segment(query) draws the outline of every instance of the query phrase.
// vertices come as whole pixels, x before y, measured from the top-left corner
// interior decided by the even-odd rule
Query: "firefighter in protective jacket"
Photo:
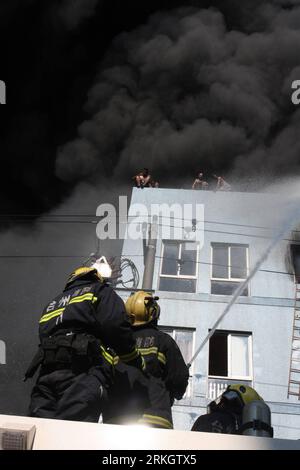
[[[204,415],[199,416],[193,425],[191,431],[206,432],[229,434],[241,434],[242,426],[242,418],[243,410],[246,405],[256,401],[260,402],[264,400],[259,395],[252,387],[242,384],[233,384],[228,386],[224,392],[215,400],[208,404],[208,413]]]
[[[63,292],[52,300],[45,308],[39,322],[40,347],[24,378],[32,377],[40,365],[41,366],[39,376],[32,392],[29,412],[30,416],[61,419],[97,422],[106,400],[107,392],[112,383],[116,353],[121,360],[135,367],[143,369],[144,361],[136,348],[130,325],[122,300],[104,280],[96,268],[83,266],[77,269],[70,276]]]
[[[122,399],[120,403],[120,391],[113,396],[103,415],[104,422],[123,422],[129,421],[130,414],[140,423],[159,428],[172,429],[173,425],[171,408],[175,399],[181,399],[185,392],[188,382],[189,372],[178,346],[171,336],[157,329],[157,323],[160,313],[160,308],[157,302],[158,297],[153,297],[149,292],[139,291],[129,297],[126,303],[126,311],[132,323],[133,333],[138,350],[145,360],[148,379],[140,374],[140,379],[137,375],[138,373],[128,366],[120,372],[124,382],[127,373],[127,399],[123,394],[126,387],[122,387]]]

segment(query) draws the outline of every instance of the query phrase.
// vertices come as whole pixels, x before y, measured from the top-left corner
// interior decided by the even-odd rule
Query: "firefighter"
[[[39,376],[31,394],[29,414],[35,417],[97,422],[106,400],[107,392],[112,383],[114,370],[115,355],[117,354],[122,361],[138,368],[144,369],[144,361],[137,350],[123,302],[102,277],[95,265],[89,267],[85,266],[77,268],[69,277],[63,292],[52,300],[45,308],[39,322],[40,347],[25,375],[25,380],[33,375],[40,366]]]
[[[223,394],[219,396],[216,400],[211,402],[208,406],[208,413],[197,418],[191,429],[193,431],[218,433],[229,434],[241,434],[242,426],[243,408],[247,405],[255,401],[264,401],[255,390],[249,386],[242,384],[234,384],[228,386]]]
[[[184,394],[188,384],[189,372],[178,346],[170,336],[157,328],[157,324],[160,314],[160,308],[157,302],[158,298],[145,291],[138,291],[129,297],[126,303],[126,311],[132,323],[133,333],[138,350],[145,360],[148,378],[143,376],[140,382],[136,374],[134,379],[127,378],[127,381],[136,386],[131,388],[131,407],[133,415],[139,416],[138,423],[154,427],[168,429],[172,429],[173,425],[171,408],[175,399],[180,400]],[[118,411],[113,404],[110,409],[115,413],[115,423],[118,418],[118,413],[128,416],[128,408],[123,401],[123,409]],[[121,394],[123,396],[123,388]]]

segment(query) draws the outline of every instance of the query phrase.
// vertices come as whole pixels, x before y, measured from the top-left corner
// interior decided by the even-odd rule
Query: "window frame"
[[[193,355],[195,350],[195,346],[196,328],[183,327],[177,326],[173,326],[159,325],[159,330],[163,331],[164,333],[169,334],[173,339],[175,342],[175,335],[176,331],[190,332],[192,336],[191,347],[191,352],[193,357]],[[191,398],[193,395],[193,380],[192,382],[194,367],[194,363],[192,363],[190,368],[189,371],[190,375],[187,388],[182,400]],[[166,331],[172,331],[172,335]],[[187,361],[192,358],[186,358],[188,359],[183,359]],[[180,345],[176,342],[179,348],[180,350]]]
[[[166,240],[168,241],[162,241],[161,258],[159,274],[159,277],[178,279],[196,279],[197,281],[198,275],[199,253],[199,245],[200,244],[196,243],[196,249],[195,247],[196,255],[196,260],[195,262],[196,266],[195,271],[195,275],[182,275],[178,274],[176,275],[166,274],[162,274],[162,269],[164,258],[165,244],[166,246],[167,242],[170,244],[179,244],[179,253],[178,258],[180,261],[181,257],[182,249],[182,245],[187,243],[191,243],[195,244],[195,242],[188,242],[183,240],[181,241],[175,241],[177,240],[172,241]],[[180,269],[180,264],[178,269],[177,267],[177,274]]]
[[[223,379],[225,378],[229,380],[253,381],[253,334],[250,332],[242,332],[217,330],[215,333],[222,332],[227,335],[227,368],[228,374],[227,376],[213,375],[209,374],[210,349],[209,347],[208,356],[208,378],[217,379]],[[232,375],[231,370],[231,363],[230,359],[232,346],[231,347],[232,340],[232,336],[239,336],[248,337],[248,356],[249,374],[248,376]]]
[[[231,277],[231,271],[232,267],[231,260],[231,247],[236,246],[238,246],[246,248],[246,272],[248,277],[249,271],[249,245],[237,243],[211,242],[211,270],[210,277],[212,281],[236,282],[240,282],[245,280],[247,278],[237,278]],[[213,269],[214,265],[213,260],[213,251],[214,245],[222,245],[228,249],[227,256],[227,265],[229,277],[227,278],[213,277]]]

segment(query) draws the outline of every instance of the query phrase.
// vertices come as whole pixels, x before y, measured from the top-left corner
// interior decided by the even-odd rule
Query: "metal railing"
[[[208,377],[207,382],[207,398],[210,400],[214,400],[220,395],[224,392],[228,385],[234,384],[237,383],[246,384],[244,385],[252,386],[252,381],[250,380],[246,380],[232,379],[224,377],[225,378],[212,377]]]

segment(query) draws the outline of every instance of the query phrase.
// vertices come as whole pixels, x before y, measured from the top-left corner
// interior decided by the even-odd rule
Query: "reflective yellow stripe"
[[[94,293],[88,293],[86,294],[72,298],[69,303],[70,304],[80,302],[87,300],[93,300],[94,295],[92,294]]]
[[[157,347],[152,347],[150,348],[138,348],[138,350],[140,353],[140,354],[144,356],[144,355],[153,354],[157,355],[158,360],[164,364],[165,366],[167,362],[165,355],[163,353],[159,352]]]
[[[129,362],[133,360],[139,356],[138,350],[136,349],[135,348],[133,352],[123,355],[119,355],[120,360],[122,360],[124,362]]]
[[[156,347],[152,347],[150,348],[138,348],[138,351],[142,354],[144,355],[154,353],[152,354],[157,354],[158,350],[158,348]]]
[[[70,304],[82,302],[87,300],[91,300],[94,304],[98,299],[99,298],[95,297],[93,293],[88,293],[83,295],[72,298],[68,304],[66,306],[48,313],[42,316],[39,322],[40,323],[46,322],[57,316],[59,316],[65,309]]]
[[[40,319],[39,323],[45,322],[48,321],[53,318],[60,315],[65,309],[65,307],[51,312],[45,315]]]
[[[115,361],[113,360],[115,359],[112,355],[107,352],[103,346],[101,346],[101,353],[102,355],[107,361],[108,362],[112,365],[114,365]]]
[[[159,425],[165,428],[169,429],[173,429],[173,426],[171,422],[166,419],[159,416],[144,414],[142,418],[139,421],[139,423],[144,424],[148,424]]]
[[[113,359],[113,364],[114,366],[118,364],[119,362],[119,357],[117,356],[116,355]]]
[[[165,355],[164,354],[159,352],[158,355],[158,360],[164,364],[165,366],[167,362]]]

